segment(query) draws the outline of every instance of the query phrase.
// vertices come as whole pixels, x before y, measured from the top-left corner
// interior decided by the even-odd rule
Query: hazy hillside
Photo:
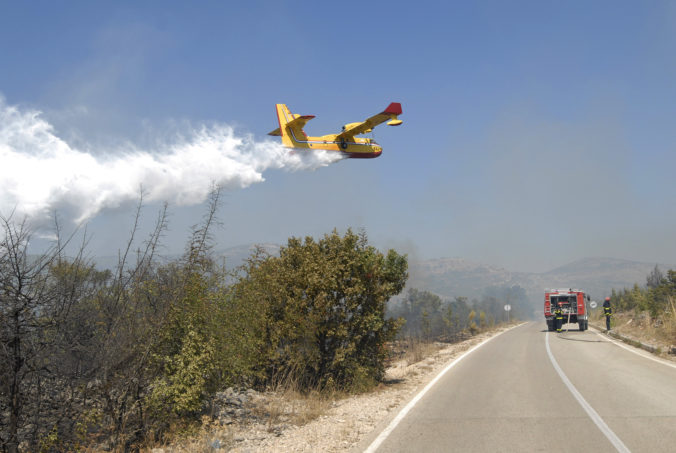
[[[531,300],[539,302],[545,288],[564,288],[575,287],[588,291],[593,298],[599,299],[609,294],[612,288],[632,287],[635,282],[643,286],[649,272],[654,268],[655,264],[611,258],[595,258],[582,259],[542,273],[513,272],[499,267],[471,262],[460,258],[427,260],[420,262],[410,263],[410,273],[409,286],[428,290],[448,298],[458,296],[479,297],[486,287],[500,285],[519,285],[526,290]],[[676,267],[675,265],[658,264],[663,271]]]
[[[647,263],[609,258],[585,258],[555,269],[543,274],[539,274],[539,283],[546,283],[543,288],[549,285],[553,287],[576,285],[585,289],[590,292],[592,296],[598,299],[609,294],[612,288],[618,288],[630,287],[637,283],[642,286],[646,284],[646,277],[654,268],[657,263]],[[663,271],[670,269],[676,269],[676,265],[657,264]]]
[[[528,280],[528,274],[512,272],[500,267],[467,261],[461,258],[443,258],[409,263],[409,270],[410,276],[408,286],[423,289],[434,292],[441,296],[449,298],[457,296],[479,297],[485,288],[489,286],[509,286],[518,285],[526,288],[525,284]]]

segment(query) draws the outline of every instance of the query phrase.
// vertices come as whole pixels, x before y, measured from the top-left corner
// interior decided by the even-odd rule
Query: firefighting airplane
[[[397,126],[403,123],[397,118],[402,112],[401,103],[391,103],[384,111],[373,116],[362,122],[347,123],[339,134],[331,134],[317,137],[307,136],[303,130],[307,122],[316,117],[312,115],[304,115],[292,114],[285,104],[276,104],[277,115],[280,127],[267,134],[273,136],[281,136],[283,145],[289,148],[302,149],[339,151],[345,154],[350,158],[374,158],[380,156],[383,148],[371,138],[358,138],[354,136],[370,132],[374,127],[386,121],[389,126]]]

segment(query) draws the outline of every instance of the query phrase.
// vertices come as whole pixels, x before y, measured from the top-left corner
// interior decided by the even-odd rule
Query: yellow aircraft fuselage
[[[374,158],[380,156],[383,148],[374,140],[369,138],[354,137],[356,135],[370,132],[374,126],[389,119],[389,125],[399,125],[402,121],[397,119],[397,115],[401,114],[401,105],[393,102],[385,111],[370,118],[363,122],[351,123],[344,126],[342,133],[319,136],[307,136],[303,130],[305,123],[315,117],[311,115],[303,116],[291,113],[285,104],[276,104],[278,120],[280,127],[268,135],[282,136],[282,142],[284,146],[297,149],[337,151],[345,154],[350,158]]]
[[[297,137],[291,132],[289,139],[289,143],[283,143],[287,146],[293,148],[298,148],[319,149],[333,151],[338,151],[346,154],[351,158],[374,158],[382,155],[382,148],[375,140],[368,138],[355,137],[350,141],[341,141],[336,139],[338,134],[332,134],[321,136],[309,136]]]

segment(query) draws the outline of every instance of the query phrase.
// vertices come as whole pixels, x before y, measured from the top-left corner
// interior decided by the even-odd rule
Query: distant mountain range
[[[609,294],[613,288],[620,289],[638,284],[645,285],[647,275],[654,269],[656,263],[647,263],[621,259],[593,257],[581,259],[549,271],[541,273],[513,272],[499,267],[471,262],[460,258],[438,259],[409,263],[410,275],[408,286],[431,291],[443,297],[450,298],[457,296],[480,297],[485,288],[491,286],[510,286],[517,285],[524,288],[532,301],[541,301],[545,288],[579,288],[589,293],[593,299],[599,300]],[[675,265],[657,264],[663,272],[669,269],[676,269]]]

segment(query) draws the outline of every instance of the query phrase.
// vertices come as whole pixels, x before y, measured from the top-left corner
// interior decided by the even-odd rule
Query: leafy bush
[[[395,320],[386,320],[384,315],[385,305],[388,299],[402,290],[407,276],[407,259],[391,250],[385,255],[368,245],[365,234],[358,235],[349,230],[341,237],[335,230],[318,241],[308,236],[303,242],[297,238],[289,239],[287,246],[281,249],[279,257],[256,255],[251,258],[244,270],[244,275],[232,291],[239,305],[257,306],[262,324],[257,328],[263,332],[259,363],[268,384],[277,379],[291,379],[306,388],[334,386],[338,388],[368,387],[383,377],[386,352],[384,345],[396,335],[398,324]]]

